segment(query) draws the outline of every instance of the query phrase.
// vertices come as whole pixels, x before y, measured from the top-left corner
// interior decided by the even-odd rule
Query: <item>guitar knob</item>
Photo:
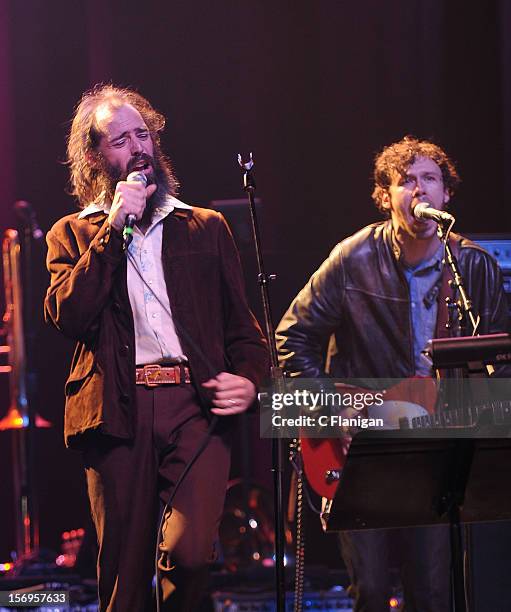
[[[327,470],[325,474],[325,479],[328,484],[338,481],[339,481],[340,477],[340,473],[341,473],[339,469],[334,469],[330,470]]]

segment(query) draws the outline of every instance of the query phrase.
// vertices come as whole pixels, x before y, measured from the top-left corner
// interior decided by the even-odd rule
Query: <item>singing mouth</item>
[[[152,166],[151,160],[147,155],[142,155],[133,161],[135,162],[129,165],[129,172],[137,171],[142,172],[151,168]]]
[[[149,163],[145,161],[141,161],[132,167],[131,171],[142,171],[146,170],[150,168],[150,164]]]

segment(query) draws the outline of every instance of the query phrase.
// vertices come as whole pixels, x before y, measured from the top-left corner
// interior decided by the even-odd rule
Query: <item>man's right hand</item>
[[[157,187],[154,183],[146,187],[140,182],[136,181],[120,181],[117,184],[108,219],[109,224],[117,231],[122,232],[126,222],[126,217],[131,214],[135,215],[137,221],[142,218],[146,205],[147,199],[156,191]]]

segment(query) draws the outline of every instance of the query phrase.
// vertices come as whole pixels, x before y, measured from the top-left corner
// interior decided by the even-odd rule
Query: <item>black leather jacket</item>
[[[277,328],[277,344],[282,365],[289,374],[310,377],[332,376],[336,378],[402,378],[414,375],[415,370],[408,284],[395,256],[390,221],[369,225],[337,245],[328,258],[314,274],[292,303]],[[506,300],[499,267],[488,253],[469,240],[458,236],[453,236],[459,246],[458,260],[468,293],[472,298],[475,311],[481,318],[479,334],[507,331],[508,321]],[[327,344],[329,340],[328,354],[325,360]]]

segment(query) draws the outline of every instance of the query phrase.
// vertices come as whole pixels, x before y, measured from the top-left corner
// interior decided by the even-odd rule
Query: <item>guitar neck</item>
[[[511,401],[506,400],[493,402],[483,405],[479,405],[441,411],[435,414],[419,416],[411,418],[411,428],[418,428],[472,427],[478,423],[480,417],[484,414],[490,416],[490,424],[499,425],[511,424]]]

